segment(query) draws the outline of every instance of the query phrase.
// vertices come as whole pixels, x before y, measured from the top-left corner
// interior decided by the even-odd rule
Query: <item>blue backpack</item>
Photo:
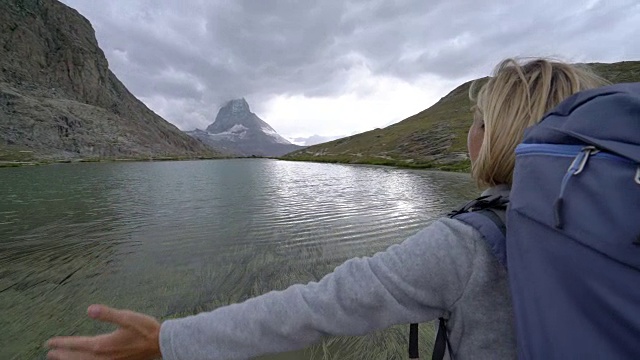
[[[523,142],[516,148],[516,164],[508,214],[506,251],[510,284],[514,304],[519,359],[640,359],[640,83],[617,85],[581,92],[567,99],[544,117],[540,124],[527,130]]]
[[[539,124],[528,129],[521,144],[516,148],[516,162],[507,215],[506,238],[502,221],[494,216],[487,216],[486,208],[504,204],[504,200],[484,199],[456,213],[452,216],[471,225],[481,233],[500,262],[507,267],[515,315],[519,359],[640,359],[640,82],[609,86],[581,92],[569,97],[544,116]],[[447,341],[442,318],[433,358],[442,359]]]

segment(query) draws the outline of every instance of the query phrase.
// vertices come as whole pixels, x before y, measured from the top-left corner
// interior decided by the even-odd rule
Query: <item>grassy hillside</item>
[[[431,107],[400,122],[383,129],[378,129],[306,148],[286,155],[282,159],[304,161],[368,164],[423,168],[434,168],[457,171],[469,171],[470,165],[466,150],[466,136],[471,120],[471,104],[468,93],[471,81],[458,87]],[[610,64],[589,64],[600,75],[615,83],[640,81],[640,61],[630,61]]]

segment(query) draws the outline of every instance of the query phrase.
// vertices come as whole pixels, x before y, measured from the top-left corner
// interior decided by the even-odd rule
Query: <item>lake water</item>
[[[99,303],[145,312],[162,319],[190,314],[238,301],[295,283],[317,280],[349,257],[371,255],[411,235],[437,217],[478,194],[468,174],[362,166],[291,162],[261,159],[233,160],[70,164],[0,169],[0,359],[43,358],[42,342],[54,335],[93,334],[113,328],[87,320],[85,313],[88,304]],[[381,358],[404,358],[406,344],[403,330],[364,340],[373,343],[367,349]],[[325,358],[346,358],[329,352],[339,353],[348,343],[325,343]],[[312,358],[323,350],[275,356],[269,359]],[[398,340],[380,341],[380,336],[398,336]],[[376,356],[360,353],[359,357],[372,359]],[[388,342],[399,346],[390,349]]]

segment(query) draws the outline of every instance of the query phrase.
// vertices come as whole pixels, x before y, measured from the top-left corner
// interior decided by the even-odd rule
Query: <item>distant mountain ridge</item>
[[[292,142],[298,145],[306,146],[310,146],[328,142],[334,140],[345,137],[348,135],[336,136],[323,136],[315,134],[309,137],[301,137],[291,138]]]
[[[279,134],[268,124],[251,111],[245,98],[231,100],[221,107],[214,122],[204,130],[197,129],[186,133],[214,149],[239,156],[257,156],[274,157],[281,156],[293,151],[299,150],[304,147],[293,144]]]
[[[179,158],[210,157],[216,155],[202,143],[188,136],[153,112],[131,94],[109,69],[107,60],[98,45],[90,22],[73,9],[55,0],[2,0],[0,15],[0,160],[26,160],[90,158],[157,158],[164,157]]]

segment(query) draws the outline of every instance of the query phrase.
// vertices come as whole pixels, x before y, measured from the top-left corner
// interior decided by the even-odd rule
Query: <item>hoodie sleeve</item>
[[[294,285],[282,291],[273,291],[237,304],[222,307],[213,311],[179,319],[166,321],[161,325],[160,340],[161,351],[165,360],[230,359],[245,359],[265,354],[297,350],[314,344],[327,335],[361,335],[397,324],[433,320],[448,311],[462,295],[472,272],[478,235],[472,228],[456,220],[441,219],[404,241],[370,257],[350,259],[317,282],[311,282],[305,285]]]

